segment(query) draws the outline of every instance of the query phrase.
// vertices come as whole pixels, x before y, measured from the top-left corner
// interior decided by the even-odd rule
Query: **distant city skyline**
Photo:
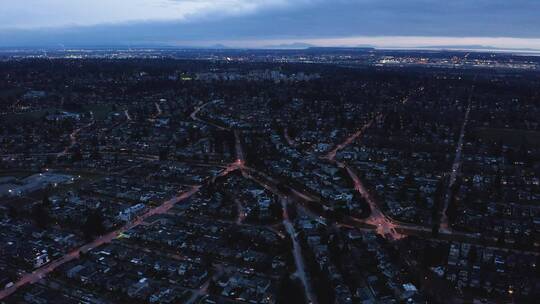
[[[122,46],[137,45],[152,45],[194,47],[206,47],[218,45],[246,48],[321,46],[370,46],[384,48],[400,48],[433,47],[475,49],[490,48],[532,50],[540,50],[540,21],[537,15],[540,10],[540,2],[532,0],[516,0],[512,1],[492,0],[465,1],[417,0],[404,1],[396,0],[381,1],[371,0],[190,0],[34,0],[22,1],[4,0],[0,12],[0,47],[81,46],[112,45]]]

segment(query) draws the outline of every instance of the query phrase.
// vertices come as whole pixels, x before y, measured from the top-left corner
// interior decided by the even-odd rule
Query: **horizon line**
[[[195,46],[183,45],[153,44],[138,44],[134,45],[116,44],[98,44],[94,45],[77,45],[55,46],[49,45],[37,46],[0,46],[0,52],[35,51],[40,51],[45,50],[61,52],[71,52],[87,50],[104,50],[108,49],[128,51],[151,50],[205,50],[209,51],[213,50],[232,51],[238,50],[271,51],[297,51],[315,49],[338,49],[388,51],[415,51],[438,52],[464,52],[487,53],[516,54],[521,54],[540,55],[540,49],[530,48],[502,48],[487,46],[470,47],[466,46],[412,46],[408,47],[392,46],[387,47],[367,46],[334,46],[314,45],[298,47],[286,46],[261,46],[231,47],[224,45]]]
[[[466,37],[438,36],[380,36],[373,36],[311,37],[285,37],[265,38],[247,37],[236,39],[167,40],[127,40],[94,42],[88,41],[69,42],[62,39],[50,39],[46,42],[4,44],[0,49],[51,49],[111,47],[118,48],[177,48],[192,49],[197,48],[206,49],[305,49],[310,47],[347,48],[401,49],[406,50],[454,50],[475,51],[540,52],[540,38],[494,37],[470,36]]]

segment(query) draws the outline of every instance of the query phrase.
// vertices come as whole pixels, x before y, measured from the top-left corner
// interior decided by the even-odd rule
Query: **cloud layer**
[[[0,9],[0,28],[10,28],[29,29],[43,27],[83,26],[105,24],[110,24],[143,21],[187,21],[202,18],[209,15],[220,16],[233,16],[248,13],[252,13],[260,9],[265,9],[277,7],[286,7],[301,1],[273,0],[74,0],[2,0],[2,9]]]
[[[264,41],[315,41],[319,43],[350,39],[354,37],[403,37],[408,45],[423,37],[426,44],[431,41],[425,37],[437,37],[438,41],[450,43],[460,39],[469,44],[479,44],[488,43],[521,44],[525,47],[537,44],[535,38],[540,38],[540,1],[536,0],[325,0],[76,0],[2,0],[0,11],[0,46],[41,45],[111,45],[142,44],[207,45],[218,43],[252,46],[263,45]],[[480,41],[478,37],[491,39]],[[521,38],[512,41],[507,38]],[[363,43],[366,39],[356,39]]]

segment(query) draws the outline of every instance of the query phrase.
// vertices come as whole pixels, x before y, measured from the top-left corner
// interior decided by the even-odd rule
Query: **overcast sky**
[[[371,45],[383,47],[446,46],[454,45],[473,46],[480,45],[507,48],[527,48],[540,49],[540,0],[0,0],[0,46],[46,46],[149,45],[206,46],[218,44],[236,47],[259,47],[305,43],[326,46],[344,46]]]

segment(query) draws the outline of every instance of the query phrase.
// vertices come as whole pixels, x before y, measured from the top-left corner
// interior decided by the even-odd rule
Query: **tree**
[[[48,195],[45,195],[42,200],[42,204],[46,207],[50,207],[51,203],[50,199],[49,199]]]
[[[471,247],[468,254],[468,260],[469,264],[472,264],[476,262],[478,256],[477,247],[475,246],[471,246]]]
[[[434,238],[438,238],[439,234],[440,225],[438,221],[435,221],[432,226],[432,237]]]
[[[98,148],[96,148],[92,150],[91,155],[91,159],[96,160],[100,160],[102,157],[101,153],[100,153]]]
[[[297,209],[295,204],[287,204],[286,206],[288,215],[290,220],[293,221],[296,219],[297,215]]]
[[[307,302],[303,293],[303,288],[298,280],[293,281],[287,273],[281,277],[280,282],[278,289],[276,303],[278,304],[297,303],[299,304]]]
[[[16,207],[12,205],[9,205],[8,210],[8,217],[11,219],[17,219],[19,215]]]
[[[104,222],[102,214],[97,210],[86,210],[86,220],[81,229],[86,239],[91,239],[96,236],[101,235],[105,232],[105,228],[103,222]]]
[[[50,223],[50,217],[49,213],[48,208],[43,202],[39,202],[41,203],[37,203],[32,206],[32,217],[34,222],[39,228],[43,229],[47,228]]]
[[[81,161],[83,160],[83,156],[80,150],[81,149],[77,149],[77,150],[73,152],[72,157],[72,161],[75,162]]]
[[[281,205],[274,200],[273,200],[269,207],[272,218],[277,219],[281,218],[282,216],[282,212]]]
[[[168,159],[168,152],[169,154],[168,148],[163,148],[159,150],[159,159],[160,161],[164,161]]]

